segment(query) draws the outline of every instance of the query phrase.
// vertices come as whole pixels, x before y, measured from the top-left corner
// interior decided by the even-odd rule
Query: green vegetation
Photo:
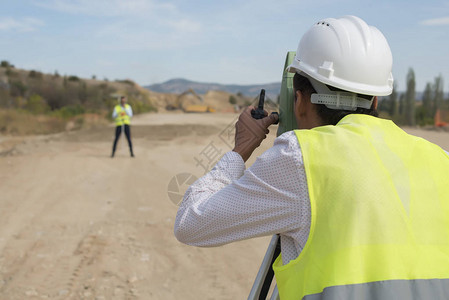
[[[10,68],[15,67],[8,62],[8,61],[3,60],[0,62],[0,66],[4,68]]]
[[[43,73],[33,70],[30,71],[28,76],[31,78],[42,79],[43,77]]]
[[[56,71],[52,74],[47,74],[34,70],[28,71],[17,69],[7,61],[3,60],[0,64],[0,110],[3,116],[7,112],[16,120],[31,120],[46,119],[51,120],[57,130],[64,130],[65,127],[60,125],[69,122],[79,125],[83,124],[83,114],[97,114],[109,119],[112,109],[117,103],[118,96],[126,95],[135,114],[157,111],[148,92],[130,80],[117,80],[113,82],[96,80],[95,76],[91,79],[83,79],[74,75],[62,76]],[[0,132],[10,132],[8,122],[0,126]],[[42,127],[39,132],[44,133],[46,127]],[[31,115],[37,116],[42,118],[35,118]],[[16,132],[23,132],[21,129]]]
[[[437,110],[449,110],[449,99],[444,99],[444,94],[443,87],[444,85],[442,76],[440,75],[435,78],[434,83],[427,83],[424,91],[420,100],[416,99],[416,89],[415,75],[414,70],[410,68],[407,75],[406,82],[407,90],[402,94],[398,94],[396,84],[394,85],[392,94],[380,100],[379,103],[378,109],[382,117],[389,118],[396,122],[397,124],[411,126],[417,125],[422,126],[433,125],[435,114]]]
[[[415,106],[416,100],[415,85],[416,87],[415,79],[415,75],[413,69],[409,69],[407,76],[407,88],[405,96],[405,117],[406,125],[410,125],[411,126],[415,125]]]
[[[80,80],[80,78],[76,76],[69,76],[68,78],[68,82],[69,81],[79,82]]]
[[[49,111],[49,107],[48,105],[42,97],[36,94],[31,95],[28,100],[23,107],[28,111],[34,114],[43,114],[48,112]]]

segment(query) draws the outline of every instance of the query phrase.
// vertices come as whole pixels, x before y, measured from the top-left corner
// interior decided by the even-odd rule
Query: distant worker
[[[131,139],[130,128],[130,119],[133,115],[132,109],[130,105],[126,103],[127,101],[126,96],[121,96],[120,100],[120,104],[116,105],[113,111],[112,116],[115,120],[116,127],[115,136],[111,157],[114,157],[116,149],[116,146],[122,131],[122,127],[124,127],[124,131],[128,142],[131,157],[135,157],[134,156]]]
[[[393,84],[391,50],[383,34],[376,28],[353,16],[346,16],[338,19],[328,18],[315,23],[302,37],[293,62],[288,70],[293,73],[294,101],[293,109],[299,129],[284,133],[275,140],[274,146],[261,155],[250,168],[245,171],[245,163],[266,136],[269,126],[277,120],[274,114],[257,120],[251,117],[251,107],[242,112],[236,124],[235,148],[224,155],[212,170],[189,187],[178,210],[174,228],[176,237],[182,242],[191,245],[205,247],[217,246],[245,239],[276,234],[280,234],[281,252],[273,266],[281,300],[294,299],[434,299],[449,299],[449,154],[438,146],[423,139],[408,134],[392,122],[377,117],[377,96],[391,95]]]

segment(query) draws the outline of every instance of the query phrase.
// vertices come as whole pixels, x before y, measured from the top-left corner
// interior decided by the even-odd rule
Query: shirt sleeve
[[[208,247],[217,246],[244,239],[298,230],[302,223],[300,219],[302,211],[300,197],[308,198],[308,190],[302,190],[299,183],[300,173],[304,172],[303,165],[298,165],[302,158],[297,140],[286,133],[275,140],[274,146],[261,155],[247,171],[240,155],[234,152],[227,152],[212,170],[189,187],[178,210],[175,223],[175,235],[179,241],[190,245]]]
[[[115,108],[115,106],[112,113],[112,118],[116,119],[115,118],[117,117],[117,112]]]

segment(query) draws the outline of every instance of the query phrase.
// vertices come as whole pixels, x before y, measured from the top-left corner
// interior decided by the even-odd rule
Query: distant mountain
[[[273,100],[276,100],[279,93],[280,95],[281,83],[273,83],[258,85],[227,85],[215,83],[204,83],[191,81],[184,79],[179,78],[175,79],[172,79],[162,83],[145,86],[144,87],[152,91],[163,93],[172,93],[179,94],[191,88],[198,94],[204,94],[211,90],[216,90],[223,91],[234,94],[240,93],[249,97],[256,97],[262,88],[266,90],[266,95]]]
[[[176,79],[172,79],[165,82],[146,86],[144,88],[161,93],[170,93],[179,94],[185,92],[190,88],[199,94],[204,94],[211,90],[223,91],[234,94],[241,93],[246,96],[251,97],[256,97],[262,88],[266,90],[266,96],[275,101],[280,93],[281,86],[281,82],[256,85],[227,85],[215,83],[205,83],[192,81],[180,78]],[[423,93],[422,91],[416,91],[416,101],[422,101]],[[405,93],[405,91],[397,91],[398,95]],[[445,94],[445,99],[449,98],[449,94]],[[381,98],[386,99],[389,97],[387,96]]]

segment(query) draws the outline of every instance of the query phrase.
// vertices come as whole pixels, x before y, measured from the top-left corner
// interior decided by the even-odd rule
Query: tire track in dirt
[[[80,260],[78,264],[72,271],[71,276],[66,286],[67,299],[78,299],[79,296],[86,296],[84,295],[79,295],[80,291],[79,292],[80,287],[86,288],[85,282],[88,278],[85,277],[86,271],[101,255],[104,249],[107,245],[106,241],[95,235],[89,234],[79,242],[77,247],[73,253],[73,257],[80,257]]]

